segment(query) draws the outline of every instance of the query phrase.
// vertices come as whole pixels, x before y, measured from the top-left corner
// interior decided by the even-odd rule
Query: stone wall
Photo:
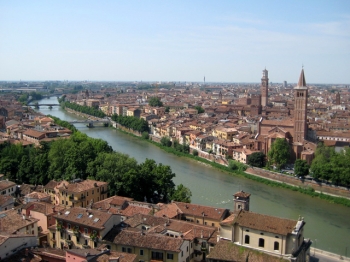
[[[299,178],[266,170],[258,168],[248,168],[246,171],[247,173],[272,180],[277,182],[289,184],[294,186],[298,186],[304,188],[310,187],[319,192],[332,195],[350,198],[350,190],[343,187],[339,187],[322,183],[318,183],[314,181],[303,179],[299,179]]]

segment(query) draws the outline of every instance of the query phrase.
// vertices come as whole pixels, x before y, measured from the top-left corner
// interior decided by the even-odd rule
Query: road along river
[[[172,170],[176,175],[174,179],[175,184],[183,184],[192,190],[192,203],[211,206],[233,209],[232,195],[238,191],[243,190],[252,194],[250,206],[251,211],[265,214],[297,220],[300,214],[306,220],[305,237],[312,239],[317,248],[345,256],[346,248],[350,251],[350,208],[334,204],[296,192],[285,189],[272,187],[243,178],[229,175],[210,166],[185,158],[166,153],[157,147],[145,141],[123,133],[111,128],[102,127],[88,128],[83,124],[75,124],[78,130],[94,138],[100,138],[107,141],[115,151],[125,153],[134,158],[139,162],[143,162],[147,158],[153,158],[156,162],[171,166]],[[80,118],[63,110],[59,107],[50,108],[42,107],[37,111],[55,116],[67,121],[79,120]],[[48,104],[57,103],[57,97],[43,99],[39,103]]]

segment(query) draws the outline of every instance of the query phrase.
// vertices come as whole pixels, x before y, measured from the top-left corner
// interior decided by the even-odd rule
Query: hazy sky
[[[293,83],[297,82],[303,64],[307,83],[341,83],[350,84],[350,1],[346,0],[341,1],[333,0],[328,1],[316,0],[299,1],[293,0],[257,1],[193,1],[151,1],[116,0],[112,1],[67,1],[63,0],[51,1],[4,1],[0,2],[0,80],[91,80],[126,81],[203,81],[204,75],[207,82],[259,82],[264,68],[268,69],[270,81],[275,82],[287,81]]]

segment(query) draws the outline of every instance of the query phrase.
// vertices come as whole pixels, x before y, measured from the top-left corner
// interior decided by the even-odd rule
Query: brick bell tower
[[[269,82],[268,76],[268,72],[265,67],[265,70],[264,68],[263,73],[261,81],[261,106],[263,107],[267,106],[268,102],[268,80]]]
[[[307,114],[308,88],[307,88],[304,74],[304,70],[302,69],[297,86],[294,89],[294,133],[293,142],[303,143],[306,138],[307,134]]]

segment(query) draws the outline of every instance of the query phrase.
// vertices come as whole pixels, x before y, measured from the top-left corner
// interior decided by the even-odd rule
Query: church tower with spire
[[[307,134],[307,114],[308,88],[307,88],[304,74],[304,70],[302,69],[297,86],[294,89],[294,133],[293,142],[296,143],[303,143],[306,138]]]
[[[265,69],[263,71],[263,75],[261,81],[261,106],[263,107],[267,106],[268,102],[268,80],[269,82],[268,76],[268,72],[265,67]]]

